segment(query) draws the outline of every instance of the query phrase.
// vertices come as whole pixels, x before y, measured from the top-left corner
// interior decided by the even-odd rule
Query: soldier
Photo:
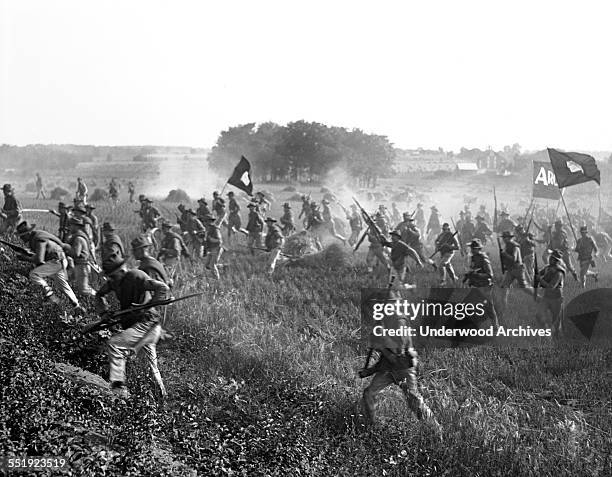
[[[417,227],[419,230],[421,236],[424,237],[425,235],[425,218],[424,214],[423,205],[421,202],[417,203],[417,208],[414,215],[415,223]]]
[[[59,218],[59,225],[58,236],[61,241],[66,241],[68,236],[69,228],[68,222],[70,217],[70,211],[72,208],[71,206],[67,206],[65,203],[60,201],[58,204],[58,211],[50,209],[49,212]]]
[[[516,226],[515,231],[516,237],[519,244],[522,259],[525,266],[525,271],[527,279],[531,283],[533,279],[535,249],[536,245],[533,234],[524,230],[523,226],[519,224]]]
[[[168,271],[170,276],[174,278],[178,267],[180,267],[181,257],[191,258],[189,252],[185,243],[180,235],[172,231],[172,225],[168,222],[162,222],[161,226],[163,235],[159,252],[157,257],[164,265]]]
[[[256,203],[258,207],[259,212],[264,218],[266,215],[268,210],[271,205],[271,204],[266,198],[263,192],[260,191],[255,194],[255,198],[254,200]]]
[[[483,245],[486,245],[488,238],[494,233],[490,229],[486,222],[486,219],[481,215],[477,215],[476,218],[477,223],[474,232],[474,238],[479,240]]]
[[[242,226],[240,214],[240,206],[235,198],[234,192],[230,190],[227,194],[228,200],[228,204],[229,214],[227,223],[228,233],[228,243],[231,243],[231,239],[232,235],[236,233],[237,230],[241,229]]]
[[[196,258],[203,258],[207,251],[204,246],[206,233],[206,228],[202,222],[196,216],[196,212],[191,209],[187,209],[188,218],[186,226],[186,230],[188,239],[188,245],[190,245],[191,255]],[[203,216],[203,220],[205,220],[212,215]]]
[[[440,261],[438,266],[440,275],[440,286],[445,286],[447,283],[447,275],[454,282],[457,278],[451,261],[455,251],[459,249],[459,243],[454,233],[450,231],[450,226],[447,222],[442,225],[442,231],[435,240],[435,250],[440,253]]]
[[[322,214],[321,214],[326,228],[333,237],[341,241],[346,245],[346,238],[336,232],[335,224],[334,222],[334,218],[329,207],[330,202],[326,199],[322,200],[323,207]]]
[[[381,264],[390,272],[390,267],[389,262],[384,250],[383,245],[386,240],[380,231],[375,230],[372,226],[369,226],[367,230],[367,234],[369,245],[366,261],[367,269],[369,273],[373,272],[375,266],[377,262]]]
[[[95,247],[93,243],[94,237],[94,225],[92,219],[88,216],[86,208],[84,208],[88,206],[79,205],[72,208],[73,216],[82,219],[84,223],[84,227],[83,229],[89,239],[90,253],[90,257],[93,262],[96,262],[95,257]]]
[[[205,266],[206,270],[212,270],[214,276],[217,280],[220,278],[218,264],[223,251],[222,242],[222,235],[219,226],[216,224],[214,216],[210,215],[203,218],[206,222],[206,250],[207,250]]]
[[[121,324],[124,330],[110,338],[107,344],[107,353],[109,358],[111,391],[121,397],[126,398],[130,395],[125,384],[125,368],[127,359],[129,355],[144,349],[154,378],[159,388],[162,398],[166,398],[166,391],[158,368],[156,346],[162,333],[159,313],[154,307],[122,316]],[[169,298],[169,288],[165,283],[151,279],[147,274],[140,270],[133,269],[129,270],[124,262],[115,257],[103,262],[103,269],[108,278],[107,282],[99,289],[96,295],[96,308],[103,321],[111,320],[110,307],[105,297],[111,292],[115,293],[121,310],[131,309],[134,303],[143,304],[150,301],[157,302]]]
[[[501,219],[496,230],[495,231],[500,234],[507,232],[512,233],[516,227],[516,223],[509,218],[509,214],[505,211],[501,210],[500,215]]]
[[[37,171],[36,176],[36,187],[37,193],[36,197],[37,201],[41,196],[43,198],[42,199],[46,200],[45,192],[44,192],[42,179],[39,173]]]
[[[470,265],[470,270],[465,274],[464,283],[467,282],[468,287],[478,288],[486,300],[485,307],[485,314],[491,317],[493,324],[497,330],[500,326],[493,299],[493,292],[494,278],[492,266],[488,255],[482,251],[482,244],[480,240],[476,238],[469,243],[471,252]]]
[[[117,233],[114,225],[109,222],[104,222],[102,226],[101,258],[103,262],[112,258],[112,257],[116,257],[121,260],[125,260],[126,258],[125,250],[121,239]]]
[[[368,387],[364,390],[362,403],[365,415],[371,424],[375,422],[376,402],[376,397],[378,393],[391,384],[398,385],[406,398],[409,408],[414,412],[418,419],[426,419],[440,432],[440,427],[428,406],[424,401],[418,389],[416,368],[418,364],[418,355],[412,344],[412,340],[409,334],[404,334],[400,337],[391,337],[387,335],[383,339],[379,339],[374,349],[380,353],[380,359],[372,368],[361,369],[358,375],[362,378],[375,374]],[[404,316],[388,316],[383,319],[383,327],[396,330],[410,326],[410,322]]]
[[[390,231],[391,227],[391,218],[389,213],[386,207],[382,204],[380,204],[376,215],[377,215],[383,219],[385,223],[385,227],[384,228],[388,231]]]
[[[463,225],[465,224],[465,219],[466,213],[462,209],[459,213],[459,218],[456,223],[455,225],[459,235],[461,236],[462,232]]]
[[[274,271],[277,262],[281,256],[282,248],[284,244],[284,239],[283,234],[277,223],[276,219],[268,217],[265,220],[268,230],[265,239],[265,247],[269,253],[268,266],[268,273],[271,275]]]
[[[431,212],[427,226],[426,235],[427,233],[427,240],[430,242],[441,233],[439,213],[437,208],[435,205],[431,207]]]
[[[599,229],[601,230],[594,230],[593,237],[598,247],[601,252],[600,256],[601,256],[603,261],[606,262],[612,259],[612,239],[609,234],[604,231],[605,230]]]
[[[112,206],[110,207],[113,209],[115,208],[118,202],[118,192],[116,184],[114,178],[110,181],[109,188],[109,197],[111,201]]]
[[[405,242],[401,240],[401,234],[396,229],[390,233],[391,241],[385,241],[383,245],[391,248],[390,258],[391,264],[389,278],[389,287],[393,289],[400,289],[404,287],[404,280],[406,273],[409,269],[406,262],[406,257],[412,258],[421,269],[424,265],[417,252]]]
[[[143,232],[148,232],[153,229],[157,228],[157,221],[161,218],[161,214],[157,208],[153,206],[153,200],[146,198],[143,201],[144,205],[144,209],[142,212],[142,218],[143,222],[142,226],[143,228]]]
[[[225,217],[226,206],[225,208],[225,202],[218,191],[214,191],[213,194],[212,208],[217,218],[217,219]]]
[[[355,204],[351,204],[351,213],[346,213],[347,220],[349,221],[349,225],[351,229],[351,234],[348,240],[348,244],[351,246],[355,245],[359,239],[360,233],[363,228],[363,224],[362,219],[360,215],[357,211],[357,207]]]
[[[421,240],[421,236],[414,220],[409,213],[403,213],[403,221],[395,229],[401,234],[401,240],[407,244],[416,251],[420,259],[423,263],[427,263],[431,265],[436,269],[438,269],[433,260],[425,256],[424,250],[424,246]]]
[[[163,265],[150,254],[153,244],[151,241],[146,235],[142,234],[132,240],[131,245],[134,258],[139,261],[139,270],[143,271],[152,279],[163,282],[170,287],[172,287],[172,280],[168,275]]]
[[[257,206],[253,201],[246,206],[249,210],[248,220],[246,228],[248,234],[247,241],[247,245],[251,250],[251,254],[254,255],[255,251],[254,247],[262,247],[262,235],[264,222],[258,211]]]
[[[90,278],[91,268],[90,264],[91,256],[91,244],[90,239],[85,230],[85,223],[81,217],[73,217],[69,219],[70,233],[69,244],[63,247],[65,254],[72,258],[74,265],[74,279],[77,291],[84,296],[94,296],[95,292],[90,285]]]
[[[536,315],[536,319],[539,325],[544,325],[544,317],[550,312],[552,319],[552,329],[553,337],[559,337],[562,330],[562,319],[563,289],[566,270],[562,259],[563,255],[560,251],[554,250],[549,256],[549,265],[539,272],[538,286],[544,289],[542,297]]]
[[[185,234],[187,231],[187,225],[189,221],[189,213],[188,213],[186,208],[183,204],[179,204],[177,207],[180,213],[180,216],[177,216],[177,223],[180,227],[182,233]],[[195,212],[198,214],[198,218],[200,216],[198,212],[197,211]]]
[[[88,191],[87,187],[81,177],[77,178],[77,190],[75,195],[75,199],[82,203],[84,206],[87,202],[87,199]]]
[[[311,208],[310,199],[310,195],[301,195],[302,204],[302,208],[298,218],[299,221],[303,217],[303,225],[304,229],[306,229],[310,221]]]
[[[477,216],[481,216],[486,224],[491,224],[491,218],[489,214],[486,210],[486,206],[483,204],[481,204]],[[484,246],[484,241],[483,244]]]
[[[133,183],[134,182],[129,181],[127,186],[128,190],[129,198],[129,202],[132,203],[134,202],[135,187]]]
[[[19,201],[14,197],[14,189],[11,184],[3,184],[4,203],[3,207],[0,211],[0,217],[2,220],[0,223],[0,234],[9,234],[13,233],[15,229],[22,219],[21,213],[22,211],[22,207]]]
[[[309,221],[306,230],[309,230],[312,234],[313,239],[316,247],[319,251],[323,249],[321,240],[322,236],[322,230],[325,226],[325,221],[322,216],[320,210],[319,212],[317,203],[313,201],[311,204],[311,209],[310,213],[308,217]]]
[[[384,237],[387,238],[389,234],[390,230],[390,226],[389,222],[380,210],[379,210],[374,213],[373,219],[375,223],[378,227]]]
[[[86,212],[86,216],[90,219],[91,223],[92,233],[92,243],[94,246],[94,248],[97,248],[100,242],[100,230],[99,221],[97,217],[93,211],[97,208],[90,204],[85,205]]]
[[[282,227],[282,232],[285,237],[292,235],[296,230],[291,206],[287,201],[283,205],[284,212],[280,219],[280,223]]]
[[[27,244],[33,255],[29,256],[20,256],[21,260],[32,262],[36,266],[29,272],[29,278],[33,283],[42,287],[45,293],[45,299],[55,303],[60,303],[58,299],[44,278],[52,277],[59,289],[68,297],[72,304],[74,312],[80,314],[84,311],[68,282],[66,269],[67,263],[66,256],[63,248],[66,244],[50,233],[40,230],[36,230],[36,224],[29,225],[24,221],[17,226],[16,232],[22,241]]]
[[[461,237],[461,241],[465,246],[471,242],[474,238],[476,229],[474,224],[472,221],[470,212],[466,212],[464,222],[460,230]]]
[[[574,251],[578,253],[578,261],[580,266],[579,277],[579,282],[582,288],[586,288],[586,279],[588,275],[593,276],[596,282],[598,278],[598,273],[589,270],[590,267],[595,265],[593,254],[597,255],[599,251],[594,239],[589,235],[587,226],[581,226],[580,231],[581,236],[578,240]]]
[[[503,288],[508,288],[516,281],[519,288],[529,288],[525,273],[525,267],[523,262],[519,244],[513,240],[514,236],[509,230],[502,233],[502,237],[505,247],[501,255],[503,262],[505,273],[500,286]]]
[[[563,228],[563,224],[561,220],[557,219],[554,224],[554,229],[551,231],[550,240],[547,247],[551,250],[558,250],[562,253],[564,261],[568,271],[571,273],[575,280],[579,280],[573,267],[569,251],[569,243],[567,235]]]
[[[397,224],[401,221],[401,216],[399,210],[398,210],[395,202],[392,202],[391,207],[392,208],[391,217],[392,224]]]

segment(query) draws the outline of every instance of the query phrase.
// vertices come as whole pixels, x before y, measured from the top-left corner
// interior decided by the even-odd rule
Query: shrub
[[[94,202],[106,200],[108,199],[108,192],[102,189],[98,188],[96,188],[93,193],[89,196],[89,200]]]
[[[178,203],[183,202],[191,202],[191,200],[187,193],[184,190],[180,189],[174,189],[176,190],[171,190],[165,200],[167,202],[174,202]]]
[[[69,191],[58,186],[59,187],[56,187],[52,190],[50,195],[50,199],[55,200],[61,201],[62,200],[67,196],[69,195]]]

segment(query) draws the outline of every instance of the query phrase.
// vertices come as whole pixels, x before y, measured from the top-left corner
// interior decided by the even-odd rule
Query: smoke
[[[170,157],[158,162],[158,175],[156,179],[147,183],[143,191],[146,195],[158,198],[165,198],[168,194],[170,190],[178,189],[182,189],[194,200],[206,195],[210,195],[215,190],[221,190],[227,179],[221,177],[211,170],[204,155],[194,156],[181,156],[179,157]]]

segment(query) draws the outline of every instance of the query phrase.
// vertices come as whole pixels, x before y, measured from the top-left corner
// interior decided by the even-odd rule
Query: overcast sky
[[[281,124],[302,119],[387,135],[397,147],[498,147],[516,142],[529,149],[552,147],[587,150],[612,150],[611,6],[610,2],[516,1],[331,1],[131,1],[0,0],[0,144],[61,143],[112,145],[138,144],[212,146],[221,131],[239,123],[273,121]]]

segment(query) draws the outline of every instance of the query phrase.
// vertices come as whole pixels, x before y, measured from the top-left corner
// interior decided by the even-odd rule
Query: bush
[[[89,196],[89,200],[94,202],[106,200],[108,199],[108,192],[102,189],[98,188],[96,188],[93,193]]]
[[[59,187],[56,187],[52,190],[50,195],[50,199],[60,201],[64,199],[65,197],[69,195],[69,191],[58,186]]]
[[[187,193],[183,190],[181,189],[177,189],[175,190],[171,190],[165,200],[167,202],[171,202],[180,203],[187,202],[187,203],[191,202],[191,200]]]

